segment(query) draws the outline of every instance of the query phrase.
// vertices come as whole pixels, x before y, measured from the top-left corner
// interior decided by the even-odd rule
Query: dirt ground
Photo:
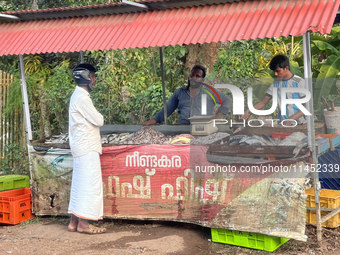
[[[17,254],[21,255],[30,254],[112,254],[120,255],[135,254],[157,255],[162,254],[221,254],[238,254],[242,255],[251,254],[257,255],[262,254],[270,254],[270,252],[244,248],[211,242],[211,234],[210,229],[190,224],[167,222],[161,222],[117,220],[106,219],[97,225],[104,225],[107,229],[107,233],[98,235],[88,235],[75,232],[67,232],[67,225],[69,221],[69,217],[49,217],[36,217],[30,220],[15,226],[0,226],[0,254]],[[320,254],[331,255],[340,254],[340,228],[323,231],[323,240],[319,245],[316,241],[316,228],[308,225],[305,230],[308,237],[308,242],[302,242],[294,240],[290,240],[277,249],[271,254],[290,254],[313,255]]]

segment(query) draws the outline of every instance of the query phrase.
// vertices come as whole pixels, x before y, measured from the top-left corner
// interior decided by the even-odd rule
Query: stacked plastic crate
[[[340,205],[340,191],[338,190],[322,189],[320,193],[320,201],[321,213],[321,217],[323,217],[332,212],[332,210],[337,209]],[[315,194],[314,187],[310,189],[306,190],[307,198],[307,208],[306,221],[310,223],[315,224],[317,223],[316,217],[315,202]],[[337,214],[322,224],[323,227],[330,228],[337,228],[340,224],[340,215],[338,214]]]
[[[33,218],[32,211],[31,213],[32,206],[31,193],[29,177],[21,175],[7,175],[5,176],[0,176],[0,224],[15,225]]]
[[[322,134],[315,137],[321,136],[328,138],[330,143],[330,148],[324,152],[318,155],[318,165],[317,170],[319,173],[319,177],[321,184],[320,200],[321,212],[321,217],[325,216],[340,206],[340,135],[336,134]],[[307,196],[307,208],[306,221],[316,225],[315,193],[313,188],[306,191]],[[323,223],[322,226],[328,228],[337,228],[340,224],[340,214],[334,216],[330,219]]]

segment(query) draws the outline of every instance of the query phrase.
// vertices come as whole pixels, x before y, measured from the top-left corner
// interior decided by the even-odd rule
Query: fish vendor
[[[202,115],[202,104],[201,100],[203,94],[208,94],[207,92],[208,90],[209,94],[206,98],[207,98],[207,115],[212,115],[214,110],[215,102],[220,101],[221,105],[218,110],[215,119],[219,119],[228,113],[229,110],[232,103],[232,99],[223,93],[203,83],[204,79],[206,75],[206,70],[203,66],[195,65],[192,69],[189,77],[187,86],[177,89],[171,97],[166,104],[167,108],[167,114],[168,118],[177,108],[179,115],[179,124],[190,124],[189,117],[198,116]],[[144,123],[145,126],[153,125],[164,121],[164,107],[150,120]]]
[[[97,227],[89,223],[89,220],[97,221],[103,218],[103,188],[100,156],[102,149],[99,127],[104,125],[104,118],[96,109],[93,104],[89,94],[96,84],[95,68],[92,65],[83,63],[75,67],[72,74],[74,80],[77,85],[71,97],[69,109],[69,138],[71,151],[73,158],[73,170],[70,199],[68,211],[71,215],[71,220],[68,226],[69,231],[90,234],[100,234],[106,232],[105,228]]]
[[[299,124],[304,124],[307,122],[304,114],[296,105],[292,104],[288,104],[287,107],[286,115],[281,115],[281,88],[301,88],[305,89],[305,83],[304,79],[290,72],[290,65],[289,58],[284,55],[277,55],[270,61],[270,69],[274,71],[275,75],[277,78],[270,86],[267,91],[263,99],[255,104],[254,107],[255,109],[260,110],[264,108],[269,102],[273,97],[273,88],[277,88],[277,94],[279,105],[279,117],[280,121],[286,120],[284,124],[286,126],[290,126],[295,125],[294,120]],[[287,99],[300,98],[304,98],[306,94],[294,92],[296,93],[287,93]],[[247,109],[244,114],[241,118],[245,120],[249,118],[251,110]]]

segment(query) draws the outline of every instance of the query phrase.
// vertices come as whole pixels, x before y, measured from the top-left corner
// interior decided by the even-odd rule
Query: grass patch
[[[31,219],[20,223],[20,226],[25,226],[31,224],[36,224],[40,223],[40,218],[37,216],[35,216],[35,217]]]
[[[52,215],[50,219],[50,223],[57,224],[68,225],[70,221],[70,216],[64,216]]]

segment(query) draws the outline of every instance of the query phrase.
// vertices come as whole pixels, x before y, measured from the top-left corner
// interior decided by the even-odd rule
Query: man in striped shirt
[[[282,121],[287,119],[291,120],[295,120],[298,124],[302,124],[306,123],[306,119],[303,112],[294,104],[286,104],[286,115],[281,115],[281,88],[301,88],[305,89],[305,84],[304,79],[298,76],[291,73],[290,68],[289,58],[284,55],[277,55],[271,60],[270,65],[270,69],[273,70],[277,79],[272,83],[268,89],[266,94],[263,99],[254,105],[255,109],[259,110],[265,107],[273,97],[273,96],[277,96],[278,101],[279,105],[279,111],[278,118]],[[286,93],[286,99],[297,99],[305,97],[305,94],[296,92],[290,92]],[[241,118],[246,120],[250,114],[249,108]],[[290,125],[294,125],[294,121],[285,121],[285,126]],[[277,95],[273,95],[273,88],[277,88]]]

